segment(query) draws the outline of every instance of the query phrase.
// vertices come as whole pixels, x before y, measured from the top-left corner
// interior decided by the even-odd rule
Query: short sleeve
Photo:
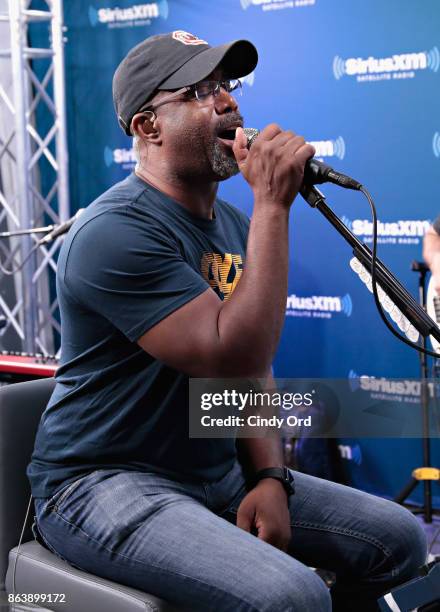
[[[440,216],[438,216],[433,223],[433,227],[436,232],[436,233],[440,235]]]
[[[210,285],[184,260],[172,235],[154,220],[143,220],[138,217],[133,218],[121,211],[113,211],[91,219],[78,229],[69,246],[62,279],[71,298],[107,319],[131,341],[136,341],[149,329],[180,307],[206,290]]]

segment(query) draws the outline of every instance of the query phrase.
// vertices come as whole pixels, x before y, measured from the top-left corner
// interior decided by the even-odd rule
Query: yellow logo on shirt
[[[242,255],[226,253],[223,255],[216,253],[204,253],[201,262],[201,271],[204,278],[218,295],[223,300],[227,300],[234,290],[241,276],[243,268]]]

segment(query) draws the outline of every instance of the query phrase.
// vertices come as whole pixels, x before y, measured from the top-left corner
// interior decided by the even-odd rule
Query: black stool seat
[[[4,588],[9,593],[13,593],[13,577],[15,565],[15,594],[61,593],[66,595],[66,602],[42,602],[41,609],[57,612],[130,612],[134,611],[178,612],[176,607],[152,595],[95,576],[72,567],[32,539],[30,526],[34,513],[32,508],[25,531],[16,566],[17,546],[25,517],[30,495],[30,488],[25,472],[31,456],[38,423],[56,383],[53,379],[43,379],[9,385],[0,388],[0,600],[5,601]],[[16,607],[17,612],[21,609],[19,602]],[[27,611],[30,606],[23,605]]]
[[[177,612],[176,608],[158,598],[135,589],[120,585],[114,582],[97,577],[72,567],[35,541],[21,545],[15,575],[16,593],[58,593],[65,594],[65,602],[41,603],[44,607],[57,612],[76,612],[80,611],[109,612]],[[13,592],[13,572],[18,548],[14,548],[9,555],[9,564],[6,580],[6,589],[9,594]]]

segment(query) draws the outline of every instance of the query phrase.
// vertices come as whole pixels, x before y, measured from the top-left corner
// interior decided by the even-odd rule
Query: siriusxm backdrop
[[[316,145],[317,156],[367,185],[377,203],[379,221],[379,254],[412,293],[416,295],[417,277],[410,269],[411,260],[421,258],[422,234],[440,210],[440,6],[437,0],[216,0],[163,0],[147,3],[130,0],[78,0],[65,3],[67,88],[72,210],[86,206],[101,192],[133,170],[132,142],[118,128],[111,100],[111,79],[115,68],[130,48],[149,35],[179,29],[191,32],[215,45],[238,38],[249,38],[259,48],[259,67],[244,79],[244,94],[240,102],[247,126],[262,127],[272,121],[294,130]],[[350,249],[325,219],[298,197],[292,211],[289,292],[284,332],[274,366],[277,377],[343,377],[359,375],[401,377],[419,376],[418,355],[394,338],[379,319],[371,295],[349,267]],[[340,450],[355,485],[391,496],[406,482],[413,467],[422,465],[420,441],[342,440]],[[368,204],[359,194],[325,186],[328,202],[357,236],[370,244],[372,233]],[[221,184],[221,195],[251,215],[252,208],[251,191],[240,176]],[[434,443],[434,460],[440,465],[439,441]],[[439,489],[435,502],[440,503]]]

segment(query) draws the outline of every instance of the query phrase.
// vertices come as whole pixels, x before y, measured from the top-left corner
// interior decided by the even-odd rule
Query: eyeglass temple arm
[[[162,105],[166,103],[184,93],[190,90],[190,87],[186,86],[174,92],[167,96],[166,96],[156,103],[152,104],[149,104],[142,108],[138,110],[136,114],[156,109]]]

